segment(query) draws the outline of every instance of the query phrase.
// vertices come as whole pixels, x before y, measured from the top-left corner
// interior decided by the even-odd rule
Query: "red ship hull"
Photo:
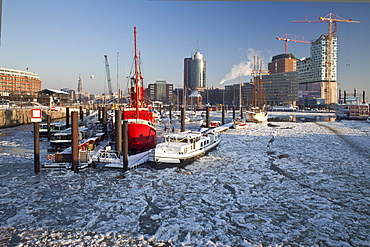
[[[124,111],[123,119],[128,120],[128,148],[130,153],[135,153],[142,152],[146,151],[155,147],[156,143],[156,123],[153,112],[152,112],[147,109],[140,108],[138,112],[138,118],[136,118],[136,110],[128,109]]]

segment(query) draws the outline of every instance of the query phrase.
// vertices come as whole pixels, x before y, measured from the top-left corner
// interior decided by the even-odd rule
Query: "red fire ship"
[[[139,60],[136,43],[136,27],[134,27],[134,72],[131,78],[131,83],[129,91],[130,97],[129,103],[128,107],[125,107],[123,111],[123,119],[128,121],[128,148],[130,153],[137,153],[145,151],[155,147],[156,143],[156,121],[153,109],[149,106],[147,101],[145,99],[145,90],[143,81],[143,77],[141,75]]]

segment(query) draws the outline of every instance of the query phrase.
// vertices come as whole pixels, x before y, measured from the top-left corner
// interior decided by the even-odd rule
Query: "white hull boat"
[[[182,167],[203,156],[217,147],[220,142],[220,139],[218,133],[214,131],[209,131],[204,133],[198,132],[188,132],[172,133],[165,136],[165,142],[157,144],[157,146],[149,152],[149,160],[151,167],[156,169],[160,169],[172,167]]]
[[[243,120],[234,120],[233,123],[233,129],[244,129],[248,127],[247,122]]]
[[[92,157],[92,161],[95,167],[96,166],[102,166],[108,168],[123,168],[124,160],[123,162],[123,157],[122,153],[116,150],[112,150],[110,146],[109,145],[99,148]],[[128,169],[132,169],[147,162],[148,162],[148,158],[149,150],[136,154],[133,154],[128,156],[128,163],[127,167]]]

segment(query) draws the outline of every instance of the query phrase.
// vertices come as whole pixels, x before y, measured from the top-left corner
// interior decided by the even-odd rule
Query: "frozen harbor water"
[[[247,129],[227,131],[221,134],[222,142],[216,150],[183,169],[152,170],[146,167],[130,171],[123,175],[118,169],[86,169],[77,174],[66,170],[43,170],[37,176],[33,171],[32,125],[0,130],[0,246],[204,246],[370,246],[370,124],[364,121],[342,121],[338,122],[274,122],[275,127],[270,127],[265,124],[249,124]],[[46,153],[47,143],[41,142],[41,150]]]

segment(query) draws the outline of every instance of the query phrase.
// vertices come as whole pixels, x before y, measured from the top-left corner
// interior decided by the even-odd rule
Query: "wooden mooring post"
[[[51,123],[51,116],[49,113],[47,116],[47,140],[50,141],[51,135],[50,127]]]
[[[83,107],[81,105],[79,108],[79,112],[80,120],[83,121],[84,117]]]
[[[78,113],[77,111],[73,111],[71,115],[72,115],[72,171],[75,171],[73,172],[78,173],[79,161],[79,153],[78,146],[79,140],[78,120]]]
[[[184,132],[185,130],[185,110],[184,106],[181,106],[181,132]]]
[[[116,150],[120,152],[122,152],[122,111],[120,110],[115,110],[115,132],[116,146]]]
[[[39,124],[38,122],[34,122],[34,171],[36,174],[40,173],[40,146],[39,129]]]
[[[128,164],[129,160],[128,155],[128,122],[129,121],[125,120],[123,122],[123,170],[126,171],[128,170]]]
[[[107,109],[108,108],[104,107],[102,109],[102,123],[105,135],[109,134],[108,133],[107,119],[108,121],[107,116]]]
[[[69,128],[70,126],[70,109],[68,106],[66,109],[66,128]]]

